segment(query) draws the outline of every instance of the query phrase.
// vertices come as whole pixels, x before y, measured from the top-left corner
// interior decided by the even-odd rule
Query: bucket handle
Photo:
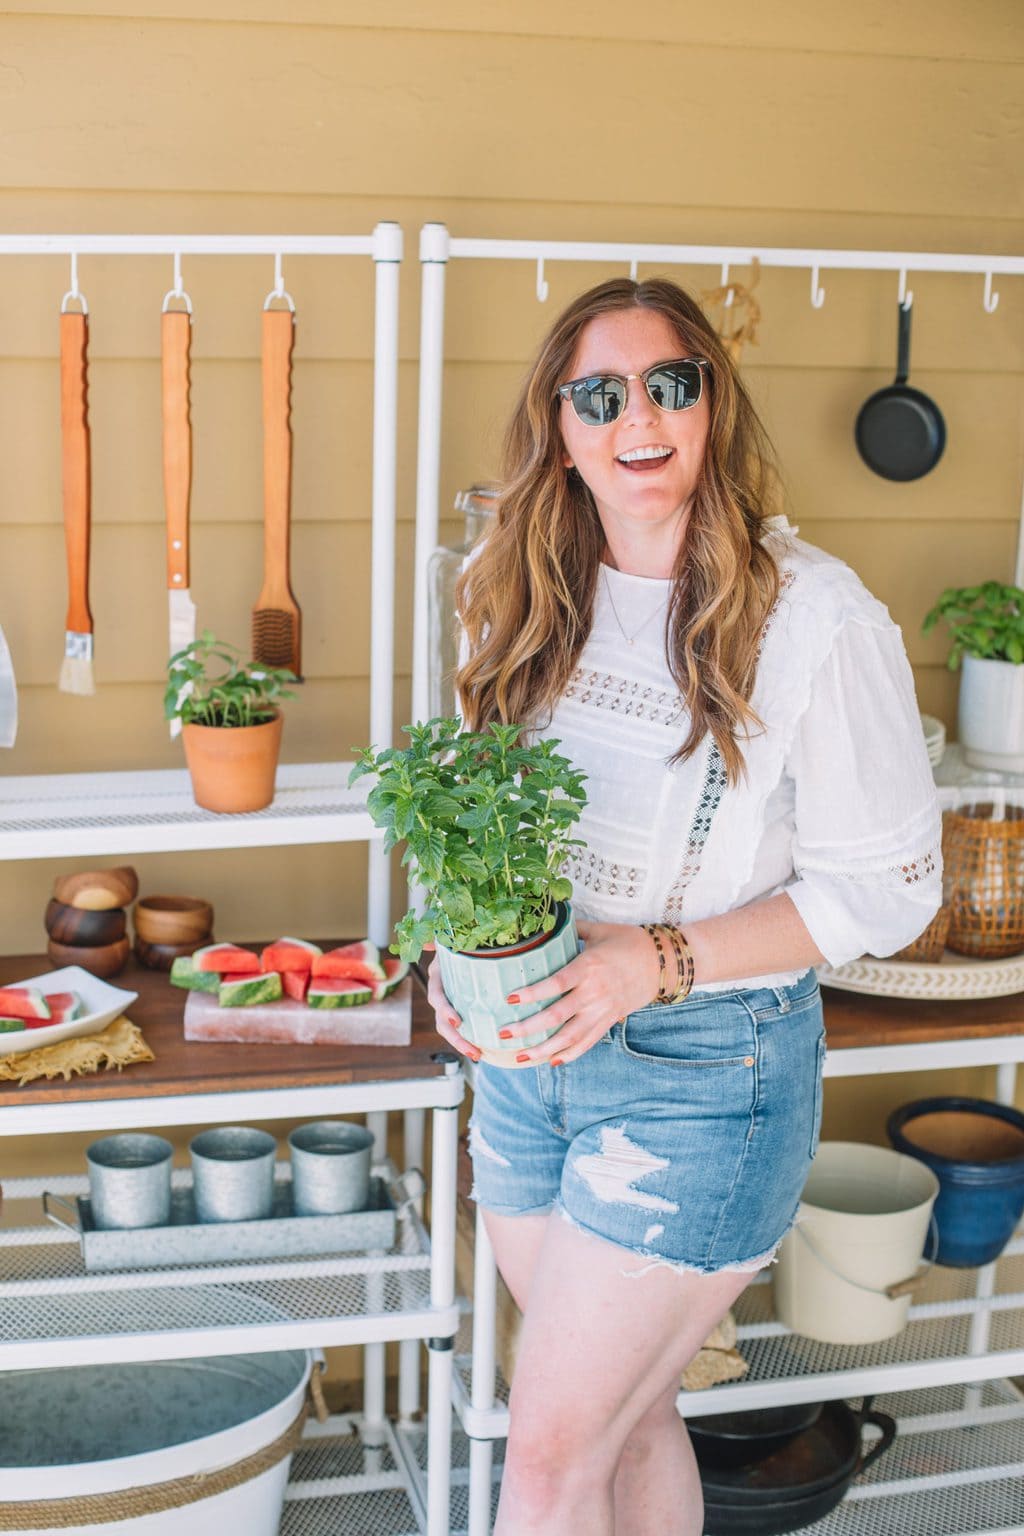
[[[832,1274],[847,1284],[863,1292],[892,1300],[913,1294],[924,1283],[935,1260],[939,1244],[937,1223],[933,1211],[930,1216],[928,1236],[931,1241],[932,1251],[930,1258],[922,1255],[922,1267],[917,1270],[914,1275],[880,1288],[868,1286],[852,1279],[837,1269],[818,1249],[806,1231],[798,1223],[794,1228],[817,1261]]]
[[[49,1191],[44,1191],[42,1195],[42,1205],[44,1217],[61,1230],[71,1232],[76,1238],[81,1239],[83,1234],[79,1221],[77,1205],[66,1199]],[[61,1207],[71,1215],[70,1222],[57,1211],[53,1210],[51,1206]]]

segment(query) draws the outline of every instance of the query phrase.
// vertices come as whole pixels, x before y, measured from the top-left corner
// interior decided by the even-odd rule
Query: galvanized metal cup
[[[365,1209],[368,1200],[373,1135],[366,1127],[346,1121],[320,1121],[299,1127],[288,1136],[291,1159],[294,1210],[297,1215],[339,1214]]]
[[[246,1127],[221,1127],[200,1132],[190,1143],[194,1204],[200,1222],[224,1222],[263,1219],[272,1213],[276,1141],[268,1132]]]
[[[152,1134],[123,1133],[106,1137],[89,1145],[86,1154],[89,1172],[90,1207],[95,1227],[105,1229],[132,1229],[167,1225],[170,1219],[172,1146],[166,1139]]]

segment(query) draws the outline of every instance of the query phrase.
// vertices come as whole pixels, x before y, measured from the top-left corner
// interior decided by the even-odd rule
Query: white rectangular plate
[[[31,1028],[9,1034],[0,1034],[0,1056],[18,1054],[66,1039],[98,1032],[137,1001],[138,993],[117,988],[78,966],[70,966],[7,984],[11,986],[33,986],[45,993],[75,991],[81,996],[86,1012],[79,1018],[60,1024]]]

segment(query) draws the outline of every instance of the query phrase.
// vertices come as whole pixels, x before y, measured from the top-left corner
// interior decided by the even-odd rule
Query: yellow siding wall
[[[400,377],[398,724],[408,708],[418,326],[417,229],[435,219],[461,235],[1009,252],[1021,250],[1021,66],[1024,14],[1018,0],[861,0],[721,0],[715,8],[655,0],[637,9],[612,0],[587,3],[378,0],[13,0],[0,13],[0,228],[9,231],[367,232],[382,218],[405,226]],[[920,618],[944,585],[1013,574],[1022,473],[1021,394],[1024,282],[1003,280],[996,314],[982,312],[982,279],[914,274],[913,382],[934,394],[946,415],[950,443],[938,470],[913,486],[893,486],[869,474],[853,451],[852,424],[861,401],[895,372],[895,278],[824,271],[825,306],[811,309],[806,274],[764,273],[762,337],[743,365],[786,468],[790,516],[806,537],[850,561],[903,625],[923,706],[955,728],[955,691],[941,637],[921,638]],[[169,260],[82,259],[79,279],[90,303],[97,696],[82,700],[57,693],[65,605],[60,495],[57,311],[69,278],[65,259],[0,259],[0,618],[10,642],[21,688],[22,734],[0,766],[7,773],[178,765],[160,715],[165,642],[157,316],[172,275]],[[294,395],[294,586],[304,613],[307,684],[287,715],[286,759],[343,757],[367,735],[372,264],[290,260],[284,274],[298,307]],[[270,260],[186,260],[183,279],[193,298],[193,587],[201,622],[244,644],[260,576],[259,308],[274,279]],[[552,266],[548,304],[538,305],[527,265],[454,263],[449,273],[442,508],[461,486],[495,473],[502,421],[531,349],[561,303],[609,269]],[[363,929],[365,852],[350,848],[139,857],[143,889],[205,894],[215,901],[219,938]],[[38,948],[57,859],[0,870],[0,927],[6,952]],[[905,1078],[830,1089],[829,1130],[879,1137],[882,1110],[925,1086]],[[707,268],[677,274],[698,291],[719,281]],[[26,1166],[27,1149],[5,1146],[3,1164]],[[987,1074],[961,1074],[960,1084],[986,1089]]]

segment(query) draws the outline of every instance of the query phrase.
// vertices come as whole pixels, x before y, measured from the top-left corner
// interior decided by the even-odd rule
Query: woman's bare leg
[[[506,1283],[527,1311],[513,1385],[511,1427],[495,1536],[561,1536],[576,1530],[603,1536],[699,1536],[702,1518],[699,1484],[686,1431],[672,1406],[682,1369],[751,1278],[747,1273],[704,1275],[674,1272],[576,1229],[559,1216],[510,1218],[487,1215],[487,1227]]]

